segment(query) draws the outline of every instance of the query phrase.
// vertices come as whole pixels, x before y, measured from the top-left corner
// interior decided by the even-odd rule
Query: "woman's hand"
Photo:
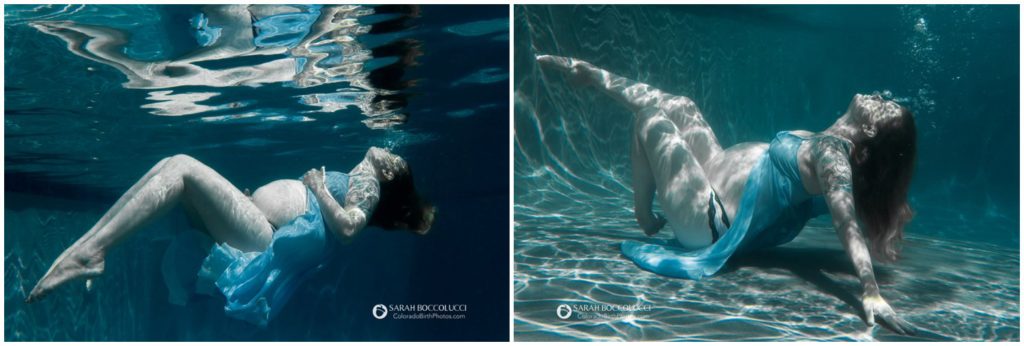
[[[304,185],[314,191],[318,191],[325,188],[324,182],[325,176],[325,171],[323,166],[319,169],[314,168],[305,173],[302,178]]]
[[[863,296],[862,303],[868,324],[874,326],[876,316],[883,326],[901,335],[912,335],[916,334],[916,328],[898,316],[895,312],[881,296],[877,294]]]
[[[654,213],[654,220],[652,224],[647,227],[643,228],[644,233],[648,236],[654,236],[666,225],[667,221],[665,217],[660,214]]]

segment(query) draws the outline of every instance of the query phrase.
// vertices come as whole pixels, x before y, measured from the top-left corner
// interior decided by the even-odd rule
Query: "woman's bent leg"
[[[716,136],[693,101],[685,96],[672,95],[650,85],[620,76],[579,59],[541,54],[536,58],[540,66],[567,74],[571,80],[584,84],[593,84],[636,114],[632,152],[634,191],[634,211],[638,222],[647,234],[653,234],[665,223],[651,211],[655,193],[679,241],[686,247],[704,247],[714,240],[709,222],[710,215],[726,215],[720,203],[711,203],[715,200],[714,191],[703,168],[704,164],[723,151]]]
[[[662,217],[656,216],[653,212],[653,201],[656,191],[655,177],[653,176],[651,164],[647,157],[647,153],[641,140],[641,129],[650,116],[657,116],[649,113],[659,112],[656,108],[647,108],[640,111],[646,114],[636,114],[635,130],[631,139],[631,158],[634,195],[634,212],[638,223],[647,235],[654,235],[664,227],[666,220]]]
[[[621,76],[579,59],[548,55],[541,55],[536,58],[541,65],[562,71],[573,79],[583,83],[596,85],[604,92],[636,113],[648,107],[652,107],[664,110],[667,118],[676,124],[680,138],[686,142],[689,149],[701,165],[722,151],[717,138],[693,100],[687,97],[672,95],[650,85]]]
[[[678,128],[681,139],[686,142],[688,148],[702,166],[710,159],[723,151],[713,130],[705,120],[697,105],[690,99],[683,95],[663,104],[666,115]]]
[[[637,114],[635,133],[638,151],[634,151],[634,164],[639,163],[636,157],[638,153],[644,153],[648,166],[634,166],[634,176],[638,175],[637,171],[647,170],[653,179],[657,196],[667,219],[681,245],[688,248],[697,248],[709,245],[714,238],[712,230],[709,226],[709,207],[714,208],[715,212],[720,212],[720,208],[709,201],[713,191],[703,169],[682,138],[679,130],[661,109],[643,110]]]
[[[86,240],[95,234],[95,230],[100,228],[107,224],[112,217],[117,214],[132,197],[136,195],[139,189],[146,185],[153,176],[160,172],[170,157],[161,160],[155,165],[127,191],[118,199],[115,203],[87,233],[81,237],[78,241]]]
[[[541,66],[558,70],[569,75],[570,78],[581,84],[596,85],[617,101],[628,107],[634,113],[648,107],[663,108],[662,104],[676,97],[652,86],[623,77],[598,67],[588,62],[579,59],[549,55],[539,55],[536,59]]]
[[[103,274],[105,254],[121,240],[170,209],[179,202],[186,203],[199,211],[204,224],[216,241],[226,242],[235,247],[248,251],[261,250],[269,244],[272,234],[272,227],[261,212],[247,197],[211,168],[186,155],[177,155],[160,162],[123,196],[94,227],[60,255],[48,271],[33,289],[26,301],[30,302],[38,299],[67,281],[78,278],[90,278]]]

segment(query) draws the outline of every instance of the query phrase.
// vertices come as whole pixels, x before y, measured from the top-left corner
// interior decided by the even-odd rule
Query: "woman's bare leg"
[[[646,108],[651,107],[663,110],[665,117],[674,123],[679,131],[679,135],[687,144],[688,149],[702,165],[723,150],[713,131],[694,102],[687,97],[669,94],[650,85],[623,77],[598,67],[588,62],[578,59],[548,55],[541,55],[536,58],[541,66],[568,74],[570,79],[581,84],[597,86],[615,100],[626,106],[635,114]]]
[[[556,70],[568,74],[571,80],[578,84],[598,86],[617,101],[628,107],[634,113],[648,107],[661,108],[663,104],[677,97],[664,92],[647,84],[625,78],[595,66],[588,62],[573,58],[549,55],[541,55],[536,58],[539,64],[543,67]]]
[[[95,230],[102,227],[107,224],[109,220],[121,210],[128,201],[132,199],[142,187],[146,185],[152,176],[160,172],[163,167],[170,157],[161,160],[155,165],[127,191],[115,203],[88,232],[78,240],[81,241],[91,237],[92,234],[95,234]]]
[[[125,204],[137,194],[137,191],[149,181],[151,177],[160,171],[164,165],[170,158],[164,158],[155,165],[126,192],[118,200],[101,218],[92,228],[74,242],[68,249],[79,248],[81,243],[88,241],[92,236],[96,234],[96,230],[107,224],[109,220],[121,210]],[[63,260],[72,251],[65,251],[54,261],[55,265],[62,262]],[[100,268],[93,268],[102,272],[102,261],[96,265]]]
[[[665,111],[665,116],[677,125],[680,137],[687,145],[688,150],[692,153],[699,164],[703,166],[712,158],[720,154],[723,150],[713,130],[706,121],[694,101],[684,96],[679,96],[661,105]]]
[[[713,131],[694,102],[685,96],[672,95],[650,85],[620,76],[579,59],[541,54],[536,58],[542,68],[565,74],[574,84],[595,85],[605,93],[631,110],[635,115],[634,133],[631,142],[635,216],[642,229],[649,235],[656,233],[666,224],[666,219],[672,224],[678,240],[686,247],[703,247],[713,240],[708,222],[710,205],[717,215],[726,215],[720,204],[712,207],[713,189],[703,166],[723,151]],[[653,199],[657,196],[668,217],[653,214]]]
[[[632,181],[634,193],[634,212],[638,223],[646,235],[653,235],[659,232],[665,225],[666,219],[653,213],[653,200],[655,196],[656,188],[655,178],[652,172],[651,164],[647,156],[646,149],[640,135],[640,130],[645,125],[646,119],[651,115],[643,114],[638,114],[634,126],[634,132],[631,138],[631,153]],[[657,108],[647,108],[640,111],[647,113],[657,112]]]
[[[645,225],[645,218],[657,220],[650,211],[654,190],[678,241],[686,248],[699,248],[711,244],[713,239],[712,232],[709,226],[709,207],[714,209],[715,213],[722,213],[721,207],[711,203],[712,189],[702,167],[690,150],[680,131],[661,109],[649,108],[637,113],[634,130],[633,163],[633,177],[641,177],[640,184],[634,183],[636,215],[646,233],[651,234]]]
[[[177,155],[161,161],[123,196],[93,228],[60,255],[48,271],[32,290],[27,301],[38,300],[63,283],[78,278],[90,278],[103,274],[105,254],[121,240],[181,202],[198,211],[204,225],[215,241],[227,243],[232,246],[247,251],[263,250],[269,243],[273,232],[272,227],[260,210],[241,192],[213,169],[186,155]]]

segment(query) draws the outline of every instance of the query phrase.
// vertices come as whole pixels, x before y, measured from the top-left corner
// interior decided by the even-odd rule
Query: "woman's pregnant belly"
[[[287,224],[297,217],[303,214],[308,210],[307,199],[307,189],[301,181],[292,179],[284,179],[271,182],[259,188],[252,194],[251,199],[256,206],[261,210],[271,224],[277,229]]]
[[[743,195],[746,182],[752,170],[761,159],[768,148],[768,143],[752,142],[746,142],[737,144],[723,151],[705,163],[704,168],[707,178],[718,194],[730,220],[735,218]]]

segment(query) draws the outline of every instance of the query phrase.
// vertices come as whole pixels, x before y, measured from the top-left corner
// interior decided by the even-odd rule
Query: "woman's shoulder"
[[[804,138],[808,138],[812,137],[816,134],[815,133],[810,131],[804,130],[792,130],[788,131],[782,131],[785,133],[793,134],[793,135]]]
[[[824,132],[815,133],[807,139],[812,142],[812,146],[818,149],[817,151],[835,150],[838,149],[843,153],[849,155],[853,147],[853,145],[851,141],[843,137],[829,133]]]
[[[345,179],[348,185],[350,191],[357,190],[377,194],[380,185],[376,177],[372,174],[359,172],[352,172],[345,175]]]
[[[849,166],[844,162],[849,162],[851,155],[853,145],[850,141],[842,137],[826,133],[818,133],[808,139],[809,151],[808,149],[806,159],[811,167],[830,167],[835,168]],[[827,170],[815,173],[815,175],[833,170],[831,169],[825,169]]]

